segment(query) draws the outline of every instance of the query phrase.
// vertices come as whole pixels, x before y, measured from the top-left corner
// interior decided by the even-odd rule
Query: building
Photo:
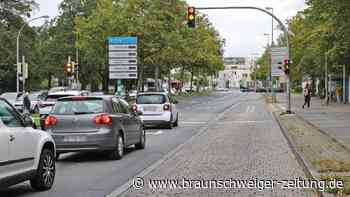
[[[224,60],[225,68],[224,70],[219,72],[219,75],[217,80],[218,86],[218,87],[223,88],[240,88],[240,86],[250,87],[254,87],[254,83],[252,79],[251,78],[251,74],[253,70],[255,63],[254,59],[250,58],[240,57],[225,57]]]

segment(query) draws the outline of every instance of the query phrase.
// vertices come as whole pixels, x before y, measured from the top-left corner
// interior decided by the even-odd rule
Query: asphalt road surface
[[[128,150],[123,159],[119,161],[114,161],[108,160],[105,154],[97,153],[71,153],[62,155],[56,165],[56,177],[54,186],[51,190],[43,192],[37,192],[31,189],[28,182],[13,186],[0,192],[0,196],[13,197],[23,196],[48,197],[101,197],[110,193],[131,179],[146,168],[160,159],[169,152],[185,142],[194,135],[211,120],[219,114],[231,106],[247,99],[249,93],[241,93],[238,91],[231,91],[227,92],[218,92],[211,96],[187,98],[181,100],[177,106],[180,112],[179,126],[171,130],[165,129],[151,129],[147,130],[147,144],[145,150],[137,151],[132,148]]]

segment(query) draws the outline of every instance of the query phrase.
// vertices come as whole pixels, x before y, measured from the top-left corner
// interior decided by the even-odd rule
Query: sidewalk
[[[307,107],[303,110],[302,106],[304,102],[304,99],[302,95],[292,95],[292,111],[328,135],[335,139],[350,150],[350,104],[344,104],[332,103],[328,105],[324,105],[324,100],[322,100],[317,97],[312,97],[311,102],[311,106],[309,110]],[[286,102],[286,98],[285,94],[277,94],[277,100],[282,108],[285,109]]]

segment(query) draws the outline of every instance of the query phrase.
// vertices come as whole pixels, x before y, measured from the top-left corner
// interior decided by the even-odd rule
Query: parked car
[[[13,105],[14,105],[15,102],[17,98],[21,96],[22,94],[23,93],[11,92],[6,92],[0,95],[3,99],[4,98]]]
[[[47,91],[38,91],[30,93],[29,93],[28,97],[31,102],[31,105],[30,110],[33,112],[39,112],[40,108],[43,107],[42,103],[46,97],[48,93]],[[17,98],[14,104],[15,108],[18,110],[22,112],[23,108],[23,103],[24,95],[21,95],[21,96]]]
[[[124,152],[124,148],[135,144],[136,149],[141,149],[145,148],[146,137],[142,122],[138,114],[132,112],[130,107],[126,101],[111,95],[105,96],[77,96],[60,98],[45,121],[45,129],[52,134],[57,146],[57,160],[61,153],[89,151],[107,151],[112,159],[122,159]]]
[[[141,111],[143,115],[141,117],[145,126],[155,126],[164,125],[170,129],[174,126],[178,126],[178,122],[179,116],[176,106],[177,101],[176,101],[169,97],[166,93],[162,92],[144,92],[142,93],[138,93],[136,100],[136,102],[132,107],[134,111]]]
[[[51,188],[54,182],[55,174],[55,143],[51,136],[46,132],[33,129],[33,120],[28,116],[22,116],[5,98],[0,98],[0,177],[0,188],[5,188],[15,184],[29,180],[32,187],[38,190],[47,190]]]

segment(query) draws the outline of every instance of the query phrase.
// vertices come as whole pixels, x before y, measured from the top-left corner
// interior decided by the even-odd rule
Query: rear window
[[[103,104],[103,100],[101,99],[90,99],[88,100],[65,100],[57,102],[52,111],[52,114],[61,115],[86,114],[94,114],[103,113],[104,111]]]
[[[75,96],[73,95],[48,95],[45,100],[48,101],[56,101],[60,98],[72,96]]]
[[[138,94],[136,103],[139,104],[164,104],[166,101],[166,99],[165,95],[155,94],[148,94],[146,95],[139,95]]]

